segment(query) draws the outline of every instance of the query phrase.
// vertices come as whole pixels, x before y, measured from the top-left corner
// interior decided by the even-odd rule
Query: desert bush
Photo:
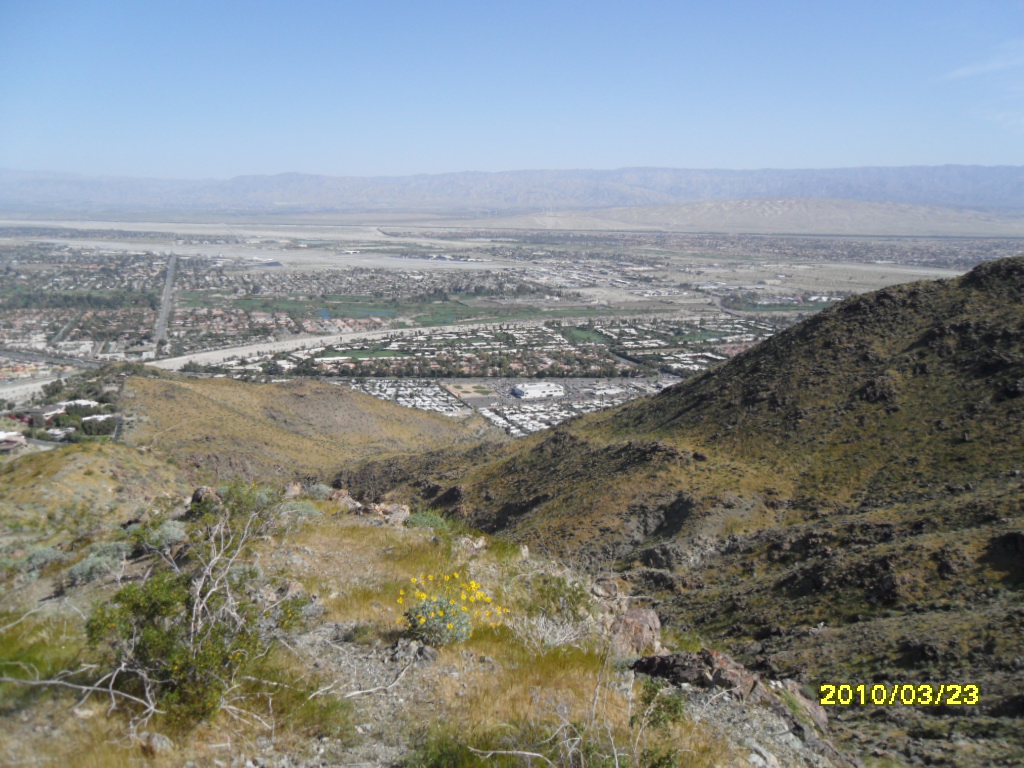
[[[122,557],[105,554],[90,554],[85,558],[69,568],[66,574],[66,583],[73,586],[84,584],[116,571],[122,562]]]
[[[131,531],[131,540],[137,553],[142,553],[154,550],[164,553],[172,547],[185,541],[188,537],[188,533],[184,524],[175,520],[167,520],[158,523],[146,524],[139,526]]]
[[[529,580],[529,594],[526,612],[532,615],[540,615],[570,621],[580,620],[588,616],[591,605],[591,600],[584,585],[565,576],[541,572],[533,575]]]
[[[465,574],[457,571],[450,574],[425,574],[410,578],[410,590],[401,589],[397,601],[400,605],[412,602],[402,618],[410,635],[430,645],[441,646],[464,641],[472,636],[474,625],[494,628],[501,625],[504,617],[510,610],[495,603],[476,581],[467,579]]]
[[[167,711],[172,720],[185,724],[207,719],[219,710],[238,711],[236,706],[225,701],[244,668],[267,651],[258,626],[259,612],[244,584],[249,546],[271,524],[271,506],[255,487],[234,486],[225,496],[223,504],[207,510],[191,528],[189,558],[183,565],[164,557],[166,568],[143,582],[122,587],[109,602],[97,606],[85,625],[90,646],[105,655],[109,672],[89,688],[106,690],[141,708],[136,721],[146,721],[159,710]],[[154,530],[176,535],[185,527],[172,528],[166,522]]]
[[[405,526],[413,528],[423,528],[441,531],[447,531],[450,527],[450,521],[439,513],[433,510],[422,510],[413,512],[405,522]]]
[[[127,543],[123,541],[107,541],[105,542],[97,542],[89,546],[87,551],[91,555],[103,557],[110,557],[119,559],[128,556],[131,551],[131,546]]]
[[[51,563],[63,561],[66,557],[65,554],[49,546],[34,546],[29,549],[26,554],[16,565],[17,569],[23,571],[37,571],[41,570]]]
[[[536,652],[546,649],[561,647],[580,647],[592,634],[590,625],[584,622],[556,617],[550,617],[542,614],[534,616],[522,615],[513,617],[508,620],[507,625],[519,642],[528,648]]]
[[[310,519],[321,515],[321,510],[308,501],[293,500],[282,503],[278,508],[278,513],[282,519],[300,521]]]
[[[306,491],[306,495],[317,500],[324,500],[328,498],[333,491],[331,487],[321,483],[314,483]]]

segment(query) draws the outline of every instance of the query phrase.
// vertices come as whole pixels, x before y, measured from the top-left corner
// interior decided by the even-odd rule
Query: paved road
[[[165,284],[163,291],[160,309],[155,329],[155,335],[154,339],[157,343],[162,340],[166,340],[168,319],[173,303],[173,284],[175,275],[177,256],[172,254],[168,259]]]
[[[537,321],[513,321],[458,324],[405,329],[390,329],[379,331],[354,332],[325,336],[302,336],[282,341],[268,342],[195,353],[183,356],[152,361],[148,361],[147,365],[167,370],[178,370],[188,363],[193,362],[203,365],[220,363],[226,360],[325,346],[335,344],[377,340],[387,337],[411,336],[456,330],[482,329],[495,329],[500,325],[514,325],[518,327],[542,326],[543,320]]]
[[[11,400],[17,403],[25,403],[35,394],[42,391],[43,386],[62,377],[50,377],[41,379],[35,379],[28,381],[0,382],[0,402]]]
[[[12,359],[33,362],[42,362],[57,365],[68,365],[80,368],[101,368],[105,363],[93,360],[84,360],[77,358],[59,356],[37,351],[14,349],[0,346],[0,357],[6,357]]]

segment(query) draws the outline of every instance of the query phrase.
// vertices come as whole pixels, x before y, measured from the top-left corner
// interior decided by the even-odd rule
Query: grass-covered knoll
[[[156,447],[193,477],[211,480],[233,477],[249,479],[327,476],[342,462],[374,456],[402,454],[468,441],[486,428],[482,420],[464,424],[437,414],[407,409],[336,385],[313,381],[296,381],[285,384],[249,385],[226,379],[190,379],[179,377],[129,379],[125,385],[124,408],[133,421],[124,438],[134,445]]]
[[[94,442],[71,445],[17,457],[0,465],[0,530],[10,533],[36,533],[66,529],[84,529],[97,524],[119,524],[136,515],[160,497],[179,496],[188,490],[179,472],[152,454],[134,447],[119,444]]]

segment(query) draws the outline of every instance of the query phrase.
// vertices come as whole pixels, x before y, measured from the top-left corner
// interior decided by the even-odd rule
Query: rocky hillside
[[[659,614],[678,629],[697,632],[761,670],[798,678],[814,688],[824,683],[974,683],[984,692],[977,707],[845,707],[836,713],[850,739],[865,754],[899,752],[909,764],[986,765],[1021,754],[1007,745],[1024,743],[1024,704],[1019,685],[1024,653],[1024,256],[986,264],[957,280],[899,286],[850,300],[779,335],[713,371],[648,399],[585,418],[511,445],[362,466],[338,477],[358,492],[414,498],[565,557],[596,566],[614,565],[645,594],[656,594]]]

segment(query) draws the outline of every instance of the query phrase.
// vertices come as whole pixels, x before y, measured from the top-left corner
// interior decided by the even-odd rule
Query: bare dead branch
[[[536,758],[544,761],[547,765],[555,767],[557,765],[542,754],[524,751],[512,750],[488,750],[490,751],[478,750],[471,747],[467,747],[469,751],[485,758],[489,758],[498,755],[516,756],[530,758]]]
[[[396,686],[408,670],[415,663],[411,660],[398,675],[392,683],[386,686],[378,686],[374,688],[365,690],[350,692],[341,697],[346,699],[368,694],[381,692],[385,692]]]
[[[123,698],[141,705],[154,714],[160,714],[164,711],[152,707],[152,703],[108,686],[86,685],[72,683],[68,681],[54,678],[41,680],[12,678],[0,675],[0,683],[9,683],[34,687],[64,687],[88,693],[104,693]]]
[[[14,627],[32,615],[42,610],[42,606],[29,611],[21,616],[19,619],[0,628],[0,632],[4,632]]]

